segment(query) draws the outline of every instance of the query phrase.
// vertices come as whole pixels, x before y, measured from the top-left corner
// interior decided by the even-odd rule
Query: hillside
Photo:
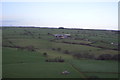
[[[3,57],[3,78],[22,78],[20,77],[27,78],[78,78],[90,78],[94,77],[101,78],[117,78],[119,73],[118,72],[118,60],[117,56],[119,55],[118,52],[118,31],[104,30],[97,30],[77,29],[56,29],[48,28],[28,27],[3,27],[2,30],[3,34],[2,32],[3,39],[2,37]],[[57,38],[53,35],[56,34],[70,34],[70,37],[66,38]],[[71,73],[66,75],[60,73],[66,70]],[[26,67],[31,66],[28,68]]]

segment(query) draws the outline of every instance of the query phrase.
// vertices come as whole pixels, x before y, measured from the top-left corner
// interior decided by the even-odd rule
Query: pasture
[[[2,56],[3,60],[2,65],[3,69],[2,70],[3,78],[91,78],[95,77],[100,78],[118,78],[119,73],[118,70],[118,61],[113,59],[113,55],[114,56],[118,55],[118,31],[104,30],[97,30],[77,29],[55,29],[49,28],[19,27],[3,27],[2,30]],[[57,39],[52,35],[54,34],[71,34],[70,38],[61,39]],[[106,54],[110,56],[110,57],[104,60],[98,60],[99,56]],[[70,72],[69,74],[61,74],[61,73],[66,70]],[[60,63],[59,60],[64,60]],[[50,62],[45,61],[47,60],[50,61]],[[58,62],[55,61],[58,60]]]

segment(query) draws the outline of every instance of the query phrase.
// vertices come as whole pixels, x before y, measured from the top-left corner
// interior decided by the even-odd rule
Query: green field
[[[118,70],[118,62],[119,61],[110,59],[111,60],[95,60],[101,55],[108,54],[111,56],[117,55],[118,53],[118,31],[113,31],[107,30],[109,31],[101,30],[93,30],[75,29],[77,30],[71,29],[55,29],[45,28],[15,27],[3,27],[2,30],[2,56],[3,60],[2,65],[2,77],[5,78],[90,78],[94,77],[101,78],[118,78],[119,73]],[[71,38],[61,39],[57,39],[52,35],[54,34],[71,34]],[[46,60],[53,59],[51,60],[58,59],[59,57],[65,61],[63,62],[46,62]],[[71,73],[66,75],[61,73],[66,70]],[[82,55],[78,58],[74,57],[75,54]],[[47,55],[46,57],[44,54],[45,52]]]

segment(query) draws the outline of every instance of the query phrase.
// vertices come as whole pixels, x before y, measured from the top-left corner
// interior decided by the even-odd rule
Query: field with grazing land
[[[118,62],[120,58],[120,56],[118,48],[119,43],[118,42],[118,37],[119,31],[106,30],[102,30],[74,29],[65,29],[49,28],[29,27],[3,27],[2,30],[2,71],[3,69],[2,76],[4,78],[118,78],[119,73],[118,70]],[[69,35],[69,37],[67,36],[65,35]]]

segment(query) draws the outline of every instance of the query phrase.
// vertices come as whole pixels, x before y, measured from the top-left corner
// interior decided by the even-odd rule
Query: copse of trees
[[[61,51],[63,49],[59,48],[52,48],[52,50]]]
[[[99,55],[96,59],[97,60],[120,60],[120,54],[116,54],[112,56],[113,55],[107,54],[103,54]]]
[[[73,54],[73,57],[77,59],[83,58],[90,59],[95,59],[95,58],[94,54],[84,53],[75,53],[77,54]]]
[[[112,54],[102,54],[97,57],[96,58],[94,54],[86,53],[76,53],[72,55],[74,58],[79,59],[84,58],[89,59],[102,60],[120,60],[120,54],[110,55]]]
[[[112,58],[113,57],[109,54],[102,54],[96,58],[98,59],[96,60],[111,60]]]
[[[120,60],[120,54],[110,55],[112,54],[102,54],[97,57],[93,54],[87,53],[76,53],[72,55],[74,58],[79,59],[84,58],[89,59],[102,60]]]
[[[115,54],[117,55],[113,55],[112,59],[115,60],[120,60],[120,54]]]
[[[13,46],[13,48],[17,48],[19,50],[26,50],[31,51],[35,51],[36,48],[33,46],[28,46],[24,47],[18,46]]]
[[[57,29],[64,29],[64,27],[60,27]]]
[[[45,61],[48,62],[64,62],[65,60],[60,57],[62,56],[59,57],[46,59]]]

